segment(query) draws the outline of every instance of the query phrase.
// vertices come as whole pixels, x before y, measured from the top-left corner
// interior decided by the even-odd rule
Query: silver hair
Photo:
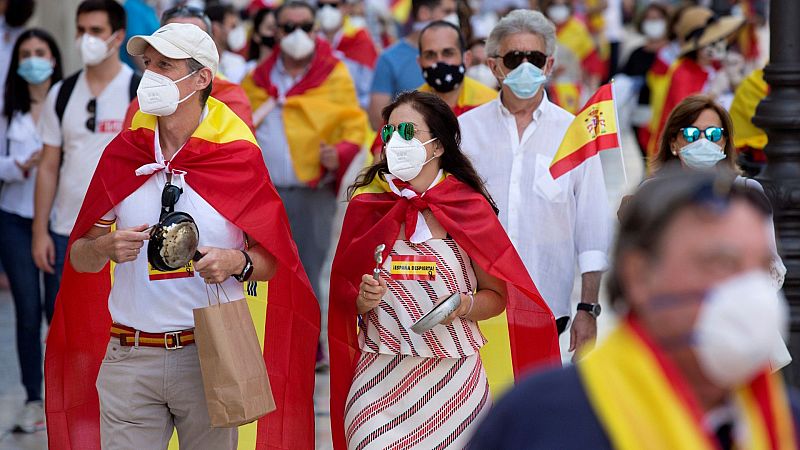
[[[555,27],[551,21],[544,16],[541,12],[529,10],[518,9],[512,11],[500,20],[491,31],[486,43],[486,51],[488,56],[497,56],[501,42],[510,35],[521,33],[528,33],[541,36],[545,43],[545,52],[547,56],[553,56],[556,48],[556,42]]]

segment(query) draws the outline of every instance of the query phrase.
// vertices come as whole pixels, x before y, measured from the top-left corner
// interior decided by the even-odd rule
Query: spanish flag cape
[[[674,108],[688,96],[702,92],[708,77],[708,73],[695,61],[690,58],[681,57],[672,64],[666,77],[666,91],[662,104],[659,100],[660,105],[653,104],[653,113],[650,126],[651,134],[650,140],[651,144],[648,148],[648,152],[651,156],[657,152],[662,132],[667,119]]]
[[[548,98],[555,104],[574,115],[578,113],[581,105],[580,103],[582,90],[581,83],[565,82],[554,82],[547,87]]]
[[[332,267],[328,329],[329,335],[331,378],[331,423],[334,445],[338,449],[346,448],[344,421],[345,403],[359,356],[356,300],[362,275],[371,273],[375,265],[373,255],[377,245],[386,244],[384,257],[388,256],[403,224],[410,230],[414,229],[418,211],[427,207],[447,232],[467,253],[472,261],[491,275],[507,283],[508,293],[506,313],[493,319],[505,321],[506,333],[491,340],[481,351],[484,361],[510,354],[511,360],[502,370],[512,369],[516,378],[537,365],[557,364],[561,359],[553,314],[538,292],[521,260],[489,204],[483,196],[451,175],[445,175],[440,182],[412,201],[394,194],[382,176],[378,174],[371,184],[356,191],[349,204]],[[491,384],[494,371],[488,361],[486,370]]]
[[[657,152],[657,120],[654,118],[660,118],[664,105],[671,75],[671,69],[674,63],[667,62],[664,56],[666,51],[663,47],[657,54],[653,64],[648,71],[646,75],[645,80],[650,90],[651,122],[642,133],[640,141],[645,143],[644,148],[649,159]]]
[[[615,449],[632,450],[713,449],[719,448],[713,433],[703,427],[703,415],[699,403],[679,370],[657,346],[633,318],[627,318],[602,344],[576,366],[592,406]],[[733,393],[734,403],[744,420],[749,441],[741,448],[783,450],[798,448],[791,410],[780,374],[771,374],[766,369],[751,382]]]
[[[730,112],[735,132],[734,137],[734,145],[738,148],[748,147],[754,149],[762,150],[767,144],[767,136],[764,130],[755,126],[752,122],[757,106],[769,94],[769,85],[763,80],[763,68],[754,71],[740,83],[735,92],[735,96],[731,105]]]
[[[366,115],[359,107],[353,82],[344,63],[334,56],[328,42],[318,38],[313,58],[305,75],[285,94],[285,98],[279,98],[278,90],[270,81],[270,73],[282,52],[276,47],[271,56],[245,77],[241,84],[249,98],[253,111],[270,98],[282,104],[284,128],[295,172],[300,181],[312,185],[317,184],[326,172],[320,162],[320,143],[335,146],[339,155],[339,168],[335,173],[337,180],[341,179],[364,141],[368,127]]]
[[[210,96],[218,100],[226,105],[253,130],[252,113],[249,101],[242,88],[237,84],[231,82],[224,78],[221,74],[217,74],[214,79],[212,85],[212,90]],[[134,116],[139,109],[139,105],[138,98],[134,98],[131,102],[126,113],[123,123],[123,130],[129,129]]]
[[[465,76],[460,89],[461,89],[455,105],[451,108],[455,115],[459,116],[464,113],[495,99],[499,95],[497,91],[485,85],[470,77]],[[374,156],[380,156],[382,147],[382,143],[380,133],[377,133],[371,147],[371,150]],[[425,83],[416,90],[437,94],[435,90]]]
[[[342,52],[347,58],[371,69],[374,69],[378,56],[376,47],[366,28],[353,26],[347,16],[344,22],[341,36],[335,46],[338,51]]]
[[[314,448],[314,421],[313,402],[315,353],[319,334],[320,318],[318,305],[297,253],[283,205],[270,180],[259,149],[247,125],[221,102],[209,97],[207,116],[169,165],[186,172],[185,181],[222,215],[276,257],[279,264],[276,274],[268,284],[268,304],[264,331],[264,357],[277,407],[276,411],[259,420],[257,427],[257,444],[249,448],[274,449]],[[111,319],[107,307],[111,283],[109,264],[98,273],[78,273],[66,262],[47,343],[45,362],[46,404],[49,446],[53,449],[83,450],[100,448],[98,397],[95,382],[109,338]],[[70,245],[85,234],[101,217],[143,184],[149,176],[135,176],[135,169],[154,162],[154,131],[157,117],[138,112],[130,129],[118,135],[105,149],[91,182],[70,238]]]
[[[556,35],[557,41],[573,53],[581,64],[582,69],[587,72],[603,79],[607,77],[608,69],[607,63],[602,59],[595,42],[586,25],[576,17],[572,16],[567,21],[562,24],[557,26]]]

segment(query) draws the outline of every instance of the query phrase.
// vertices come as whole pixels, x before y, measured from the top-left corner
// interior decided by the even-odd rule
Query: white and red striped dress
[[[474,321],[457,318],[450,326],[439,325],[420,336],[410,330],[411,325],[434,307],[439,298],[458,292],[473,292],[476,285],[475,275],[466,252],[452,239],[431,239],[420,244],[397,240],[381,274],[389,288],[378,307],[365,314],[359,336],[361,354],[347,400],[345,412],[346,437],[349,449],[396,449],[419,448],[431,449],[464,448],[480,419],[491,405],[488,383],[478,352],[486,341]],[[395,280],[390,277],[391,260],[397,255],[422,255],[435,257],[437,268],[436,280]]]

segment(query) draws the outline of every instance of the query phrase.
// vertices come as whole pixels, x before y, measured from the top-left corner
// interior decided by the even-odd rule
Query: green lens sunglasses
[[[414,124],[410,122],[402,122],[396,126],[389,124],[384,125],[381,130],[381,139],[384,144],[388,142],[396,129],[401,138],[407,140],[411,140],[415,135],[416,131],[427,131],[425,130],[416,130]]]

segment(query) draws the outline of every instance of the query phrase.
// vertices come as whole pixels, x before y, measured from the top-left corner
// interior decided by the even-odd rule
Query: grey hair
[[[193,58],[187,58],[187,65],[190,73],[198,72],[200,70],[206,67],[200,62]],[[213,88],[213,79],[208,85],[201,93],[200,99],[201,105],[205,105],[207,100],[210,95]]]
[[[544,16],[541,12],[529,10],[518,9],[512,11],[500,20],[491,31],[486,43],[486,51],[488,56],[498,56],[500,44],[504,39],[510,35],[521,33],[528,33],[540,36],[545,41],[545,52],[547,56],[553,56],[555,52],[556,42],[555,27],[551,21]]]

